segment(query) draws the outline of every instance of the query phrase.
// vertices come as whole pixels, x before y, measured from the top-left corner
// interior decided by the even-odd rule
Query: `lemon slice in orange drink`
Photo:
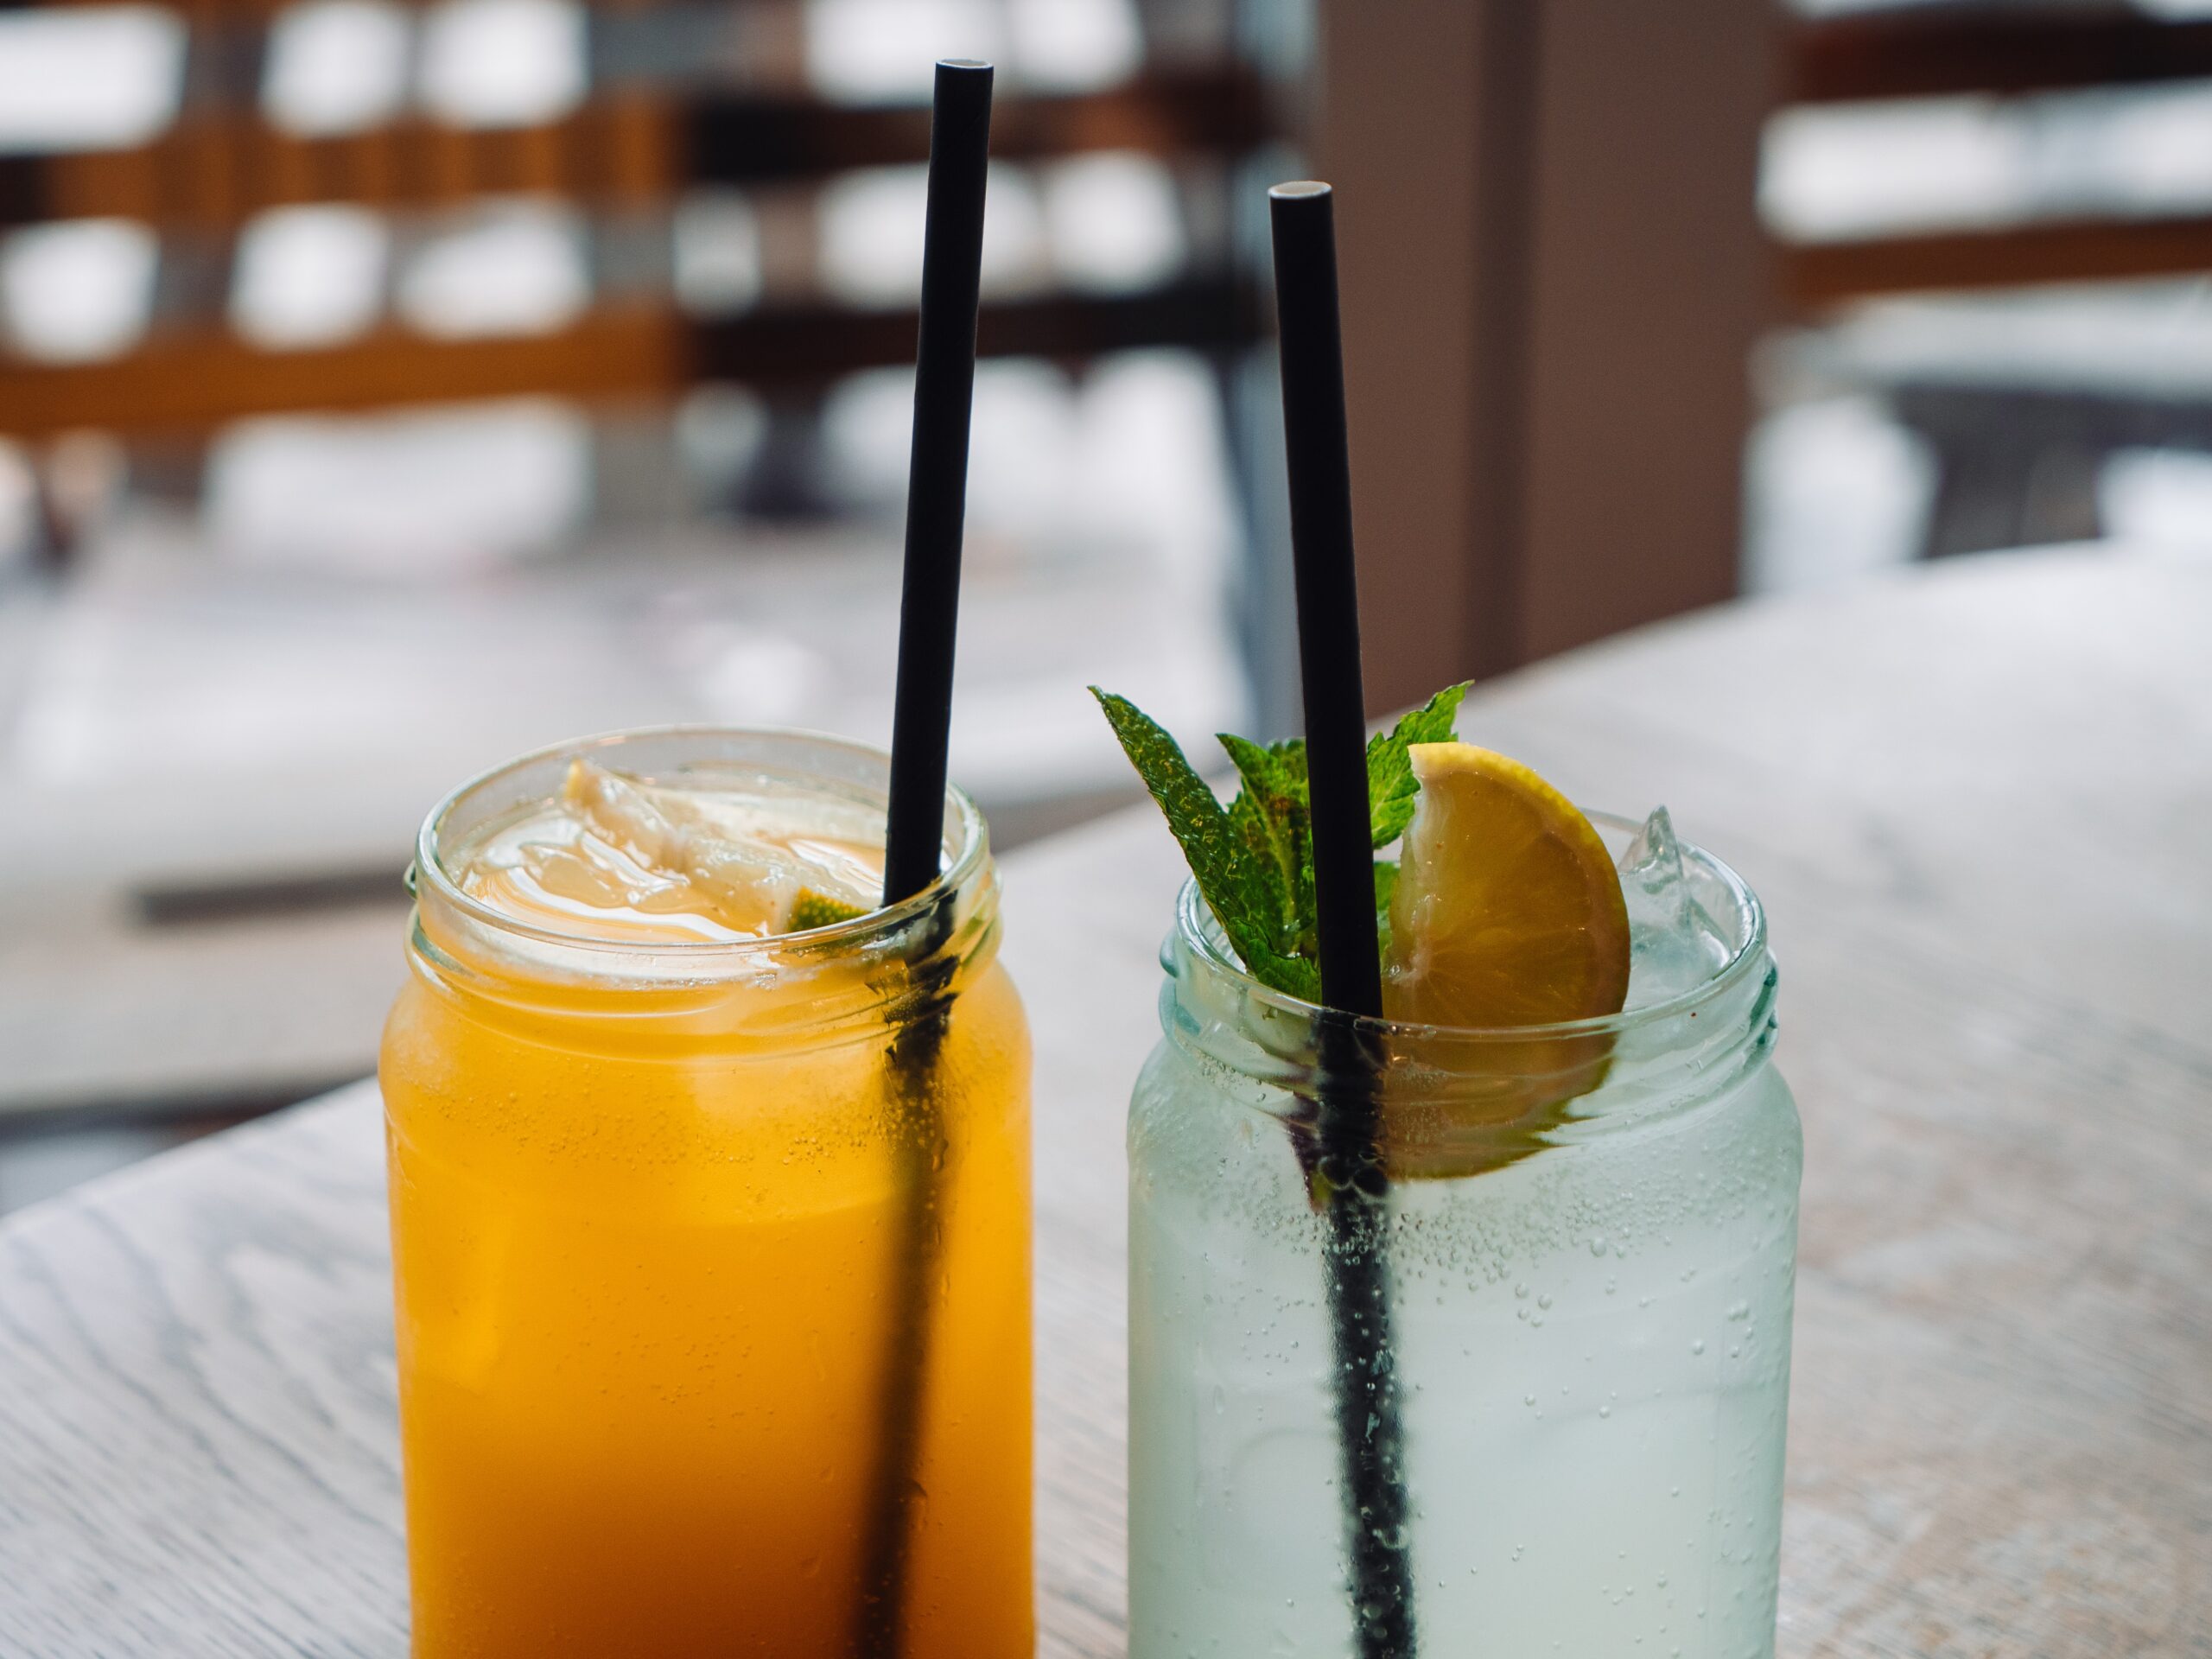
[[[1420,790],[1391,904],[1385,1011],[1395,1020],[1455,1027],[1518,1027],[1616,1014],[1624,1005],[1630,973],[1630,930],[1621,886],[1611,856],[1589,820],[1558,791],[1522,764],[1478,747],[1451,742],[1414,745],[1408,753]]]

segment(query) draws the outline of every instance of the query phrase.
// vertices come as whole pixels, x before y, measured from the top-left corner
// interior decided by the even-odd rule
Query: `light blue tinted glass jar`
[[[1732,870],[1685,847],[1677,880],[1629,889],[1638,960],[1626,1013],[1577,1025],[1484,1033],[1362,1022],[1381,1070],[1387,1191],[1380,1200],[1408,1522],[1384,1542],[1402,1551],[1421,1654],[1757,1659],[1772,1654],[1802,1139],[1793,1100],[1772,1063],[1776,979],[1758,902]],[[1355,1633],[1328,1278],[1344,1264],[1309,1186],[1316,1112],[1316,1012],[1248,978],[1192,888],[1163,952],[1162,1040],[1137,1082],[1129,1120],[1132,1659],[1373,1656]],[[1617,852],[1632,842],[1637,825],[1592,815]]]

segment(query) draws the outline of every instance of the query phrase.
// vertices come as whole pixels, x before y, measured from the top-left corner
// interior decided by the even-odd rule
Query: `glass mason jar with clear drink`
[[[760,835],[878,877],[887,761],[859,746],[795,734],[682,731],[632,734],[529,757],[467,785],[434,811],[420,839],[409,976],[383,1045],[415,1654],[420,1657],[850,1653],[1014,1657],[1031,1653],[1028,1039],[1015,991],[997,962],[997,889],[981,817],[963,795],[948,795],[943,877],[913,900],[803,931],[752,938],[708,925],[639,875],[645,898],[609,907],[564,863],[563,780],[578,754],[687,811],[741,815]]]
[[[1390,1288],[1389,1340],[1408,1520],[1384,1545],[1406,1551],[1421,1652],[1755,1659],[1772,1653],[1801,1144],[1793,1101],[1771,1062],[1776,980],[1758,900],[1718,860],[1674,842],[1662,814],[1648,828],[1591,815],[1623,866],[1634,950],[1626,1010],[1576,1024],[1477,1032],[1361,1021],[1378,1067],[1382,1155],[1389,1177],[1376,1222]],[[1194,889],[1186,888],[1166,950],[1162,1041],[1137,1084],[1130,1119],[1131,1652],[1134,1659],[1360,1655],[1351,1604],[1328,1279],[1341,1265],[1314,1192],[1317,1011],[1245,976]]]

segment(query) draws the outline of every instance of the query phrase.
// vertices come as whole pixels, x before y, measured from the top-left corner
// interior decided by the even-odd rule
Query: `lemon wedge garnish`
[[[1470,744],[1414,744],[1408,753],[1420,789],[1390,905],[1391,935],[1386,963],[1385,1013],[1395,1020],[1463,1027],[1525,1027],[1608,1015],[1623,1008],[1630,980],[1630,940],[1625,903],[1613,860],[1592,823],[1564,796],[1520,762]]]

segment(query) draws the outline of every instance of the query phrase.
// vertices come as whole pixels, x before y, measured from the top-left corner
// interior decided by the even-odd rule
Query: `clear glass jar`
[[[401,1414],[413,1602],[413,1649],[419,1658],[843,1652],[1027,1659],[1032,1649],[1029,1366],[1029,1046],[1020,1002],[997,957],[998,891],[982,817],[964,795],[948,795],[943,877],[914,899],[846,923],[772,939],[639,944],[527,925],[463,893],[450,854],[557,794],[572,755],[659,783],[722,789],[881,828],[888,760],[867,747],[794,733],[679,730],[621,734],[526,757],[464,787],[431,813],[418,845],[410,978],[388,1020],[379,1071],[387,1113]]]
[[[1713,922],[1721,963],[1680,995],[1578,1025],[1482,1033],[1355,1022],[1379,1070],[1383,1169],[1370,1219],[1385,1270],[1406,1522],[1376,1541],[1402,1557],[1420,1654],[1755,1659],[1772,1654],[1802,1138],[1792,1098],[1771,1063],[1776,980],[1758,901],[1718,860],[1685,847],[1686,891]],[[1131,1659],[1372,1655],[1390,1650],[1353,1612],[1351,1541],[1337,1430],[1341,1377],[1330,1309],[1346,1262],[1310,1176],[1319,1166],[1317,1010],[1261,986],[1241,971],[1194,888],[1185,888],[1163,957],[1162,1040],[1137,1081],[1129,1119]],[[1637,826],[1592,815],[1617,851]]]

